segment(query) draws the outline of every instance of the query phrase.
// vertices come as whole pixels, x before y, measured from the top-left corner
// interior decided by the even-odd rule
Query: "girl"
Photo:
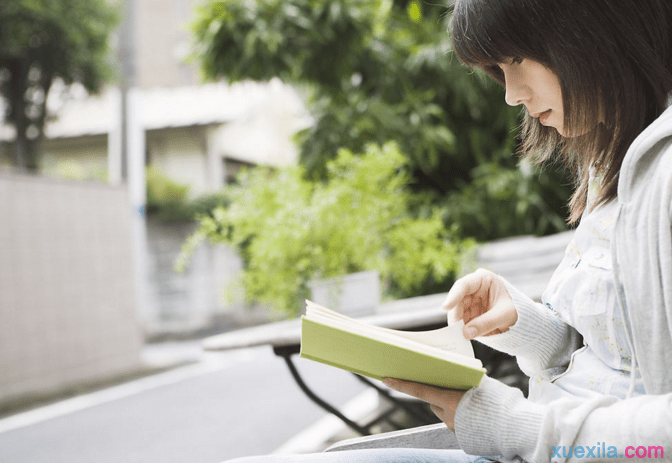
[[[667,0],[456,0],[450,26],[455,52],[465,65],[482,69],[506,88],[506,103],[523,107],[522,153],[538,162],[560,161],[576,175],[576,188],[570,204],[570,223],[579,222],[575,236],[540,302],[536,303],[496,275],[482,269],[459,280],[449,292],[444,306],[452,320],[465,319],[464,335],[516,356],[521,369],[530,377],[530,397],[486,376],[479,386],[465,393],[391,379],[385,380],[389,386],[429,402],[435,412],[455,434],[462,451],[386,450],[339,452],[290,458],[286,461],[398,462],[461,462],[485,460],[541,462],[623,460],[643,457],[672,459],[672,108],[668,108],[672,82],[672,3]]]

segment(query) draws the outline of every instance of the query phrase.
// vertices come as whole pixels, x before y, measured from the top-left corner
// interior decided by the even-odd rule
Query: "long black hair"
[[[627,150],[636,137],[666,109],[668,95],[672,89],[672,2],[668,0],[456,0],[450,25],[451,37],[456,55],[466,65],[482,69],[504,85],[504,77],[498,65],[514,58],[532,59],[551,69],[559,77],[563,98],[565,137],[560,136],[555,129],[541,125],[537,120],[525,115],[522,127],[521,152],[538,163],[558,159],[572,170],[576,179],[576,188],[570,204],[570,222],[576,222],[585,210],[589,167],[593,168],[602,176],[602,186],[596,205],[608,202],[616,197],[619,172]]]

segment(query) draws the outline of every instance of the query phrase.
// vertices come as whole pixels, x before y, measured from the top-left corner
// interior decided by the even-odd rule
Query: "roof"
[[[139,90],[141,97],[141,122],[146,130],[176,127],[227,123],[244,119],[257,108],[279,97],[287,107],[288,112],[304,120],[308,117],[301,98],[293,88],[284,84],[276,78],[267,83],[261,83],[248,81],[232,84],[222,82],[191,86],[168,88],[156,88]],[[91,96],[80,90],[72,92],[61,88],[50,91],[48,104],[49,112],[55,115],[54,119],[46,124],[45,132],[46,138],[63,138],[107,134],[117,125],[120,118],[119,88],[108,88],[99,95]],[[0,140],[11,140],[14,136],[14,128],[0,123]]]

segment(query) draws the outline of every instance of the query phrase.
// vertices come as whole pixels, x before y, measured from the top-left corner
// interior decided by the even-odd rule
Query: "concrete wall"
[[[208,334],[231,330],[277,320],[281,315],[259,306],[250,306],[243,301],[242,288],[236,282],[243,264],[235,249],[228,246],[203,243],[197,247],[184,272],[179,273],[174,270],[174,265],[184,242],[196,227],[196,223],[165,223],[151,219],[147,223],[147,240],[146,271],[143,278],[144,306],[141,311],[141,324],[147,340]]]
[[[77,383],[128,372],[139,367],[142,338],[137,319],[130,231],[130,213],[125,189],[92,183],[61,181],[35,177],[0,174],[0,402],[19,396],[45,393]]]

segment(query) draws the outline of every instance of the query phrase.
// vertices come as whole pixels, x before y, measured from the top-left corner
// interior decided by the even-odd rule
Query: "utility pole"
[[[146,193],[146,181],[145,162],[146,158],[145,133],[142,118],[142,106],[141,95],[137,83],[136,46],[136,0],[125,0],[125,18],[121,29],[120,46],[122,67],[121,106],[121,178],[128,184],[130,200],[135,214],[144,219],[145,215]]]
[[[137,84],[136,47],[136,0],[125,0],[124,9],[124,17],[119,34],[119,54],[122,78],[118,100],[118,112],[120,119],[117,127],[119,144],[116,148],[119,155],[112,161],[118,163],[115,170],[120,182],[126,182],[132,215],[132,234],[139,319],[144,319],[149,309],[147,263],[148,254],[146,212],[146,153],[145,130],[142,119],[142,95]]]
[[[120,131],[121,145],[121,180],[128,180],[128,159],[129,161],[128,148],[128,112],[129,108],[128,99],[129,91],[136,86],[136,75],[137,73],[135,61],[136,54],[135,49],[135,0],[124,0],[123,19],[119,33],[119,50],[121,69],[121,83],[120,87],[121,95],[121,105],[120,109],[121,117]]]

